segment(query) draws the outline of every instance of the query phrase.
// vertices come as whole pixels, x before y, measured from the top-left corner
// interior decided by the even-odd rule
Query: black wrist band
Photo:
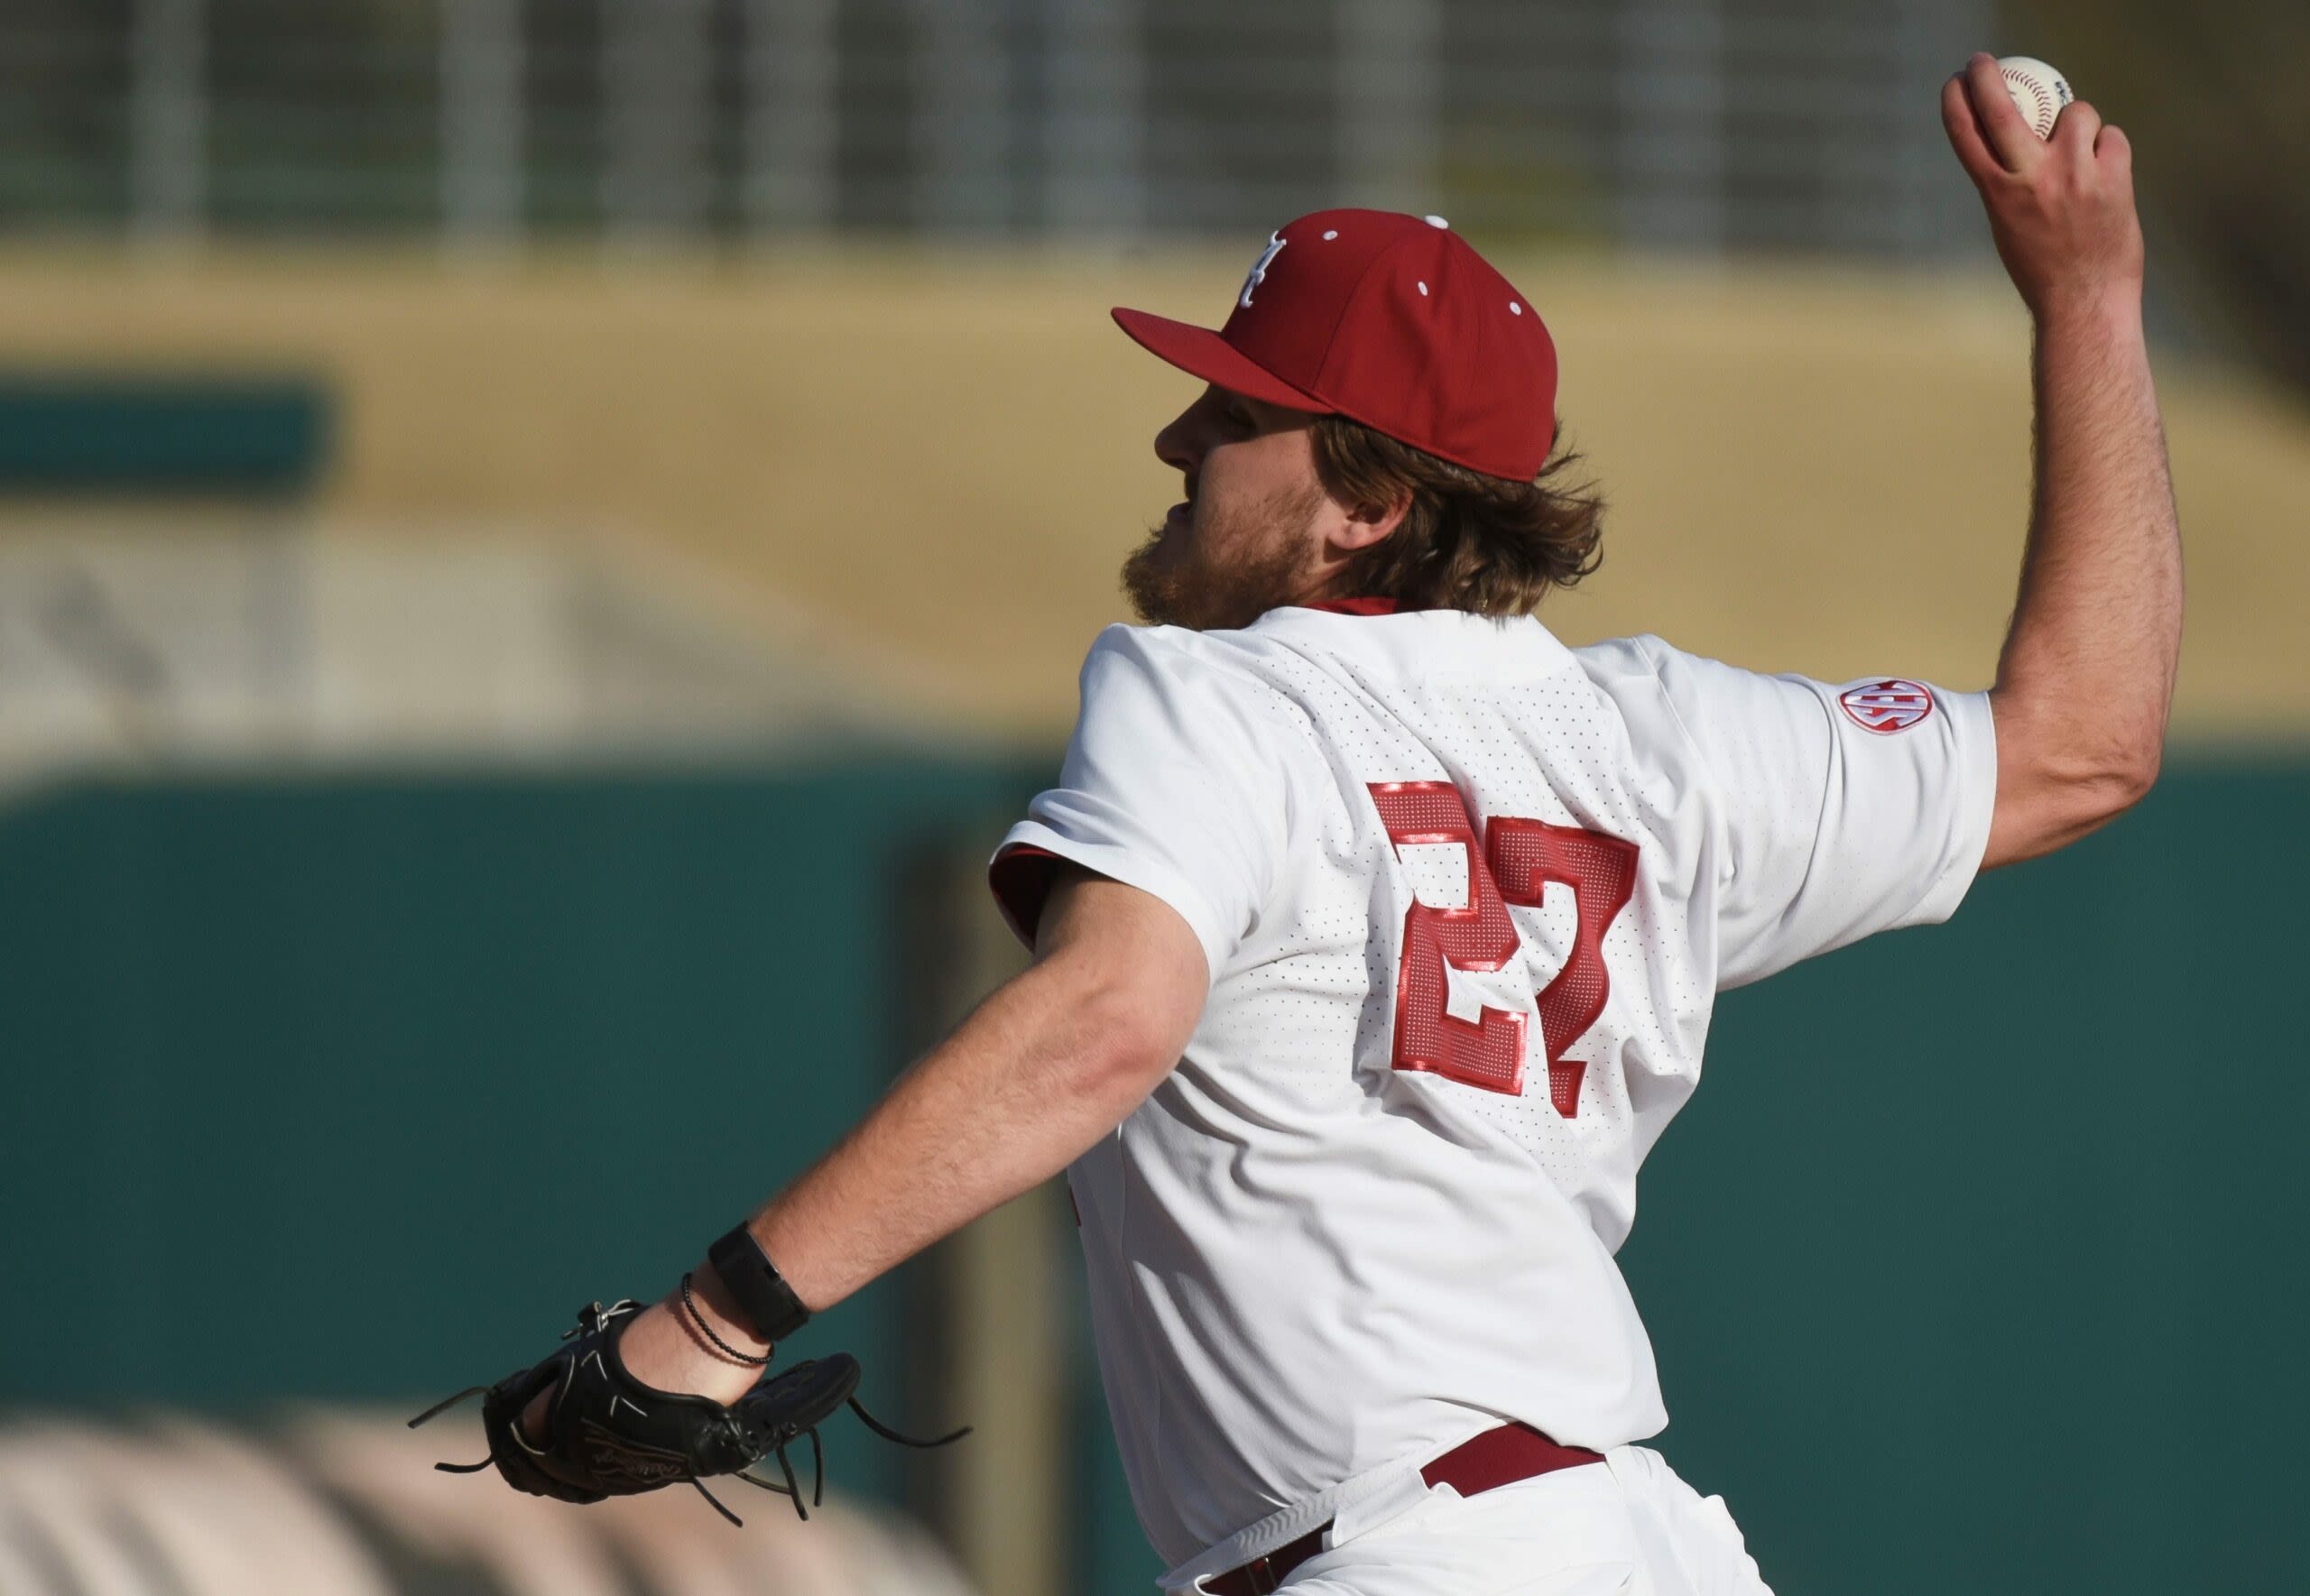
[[[774,1343],[785,1341],[808,1320],[809,1314],[746,1227],[742,1223],[717,1240],[709,1250],[708,1259],[737,1308],[761,1339]]]

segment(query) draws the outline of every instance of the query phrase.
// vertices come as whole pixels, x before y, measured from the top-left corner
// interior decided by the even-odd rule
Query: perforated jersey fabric
[[[1647,1334],[1612,1258],[1633,1222],[1637,1168],[1696,1084],[1714,993],[1878,931],[1946,918],[1979,869],[1994,793],[1995,741],[1986,697],[1933,690],[1935,712],[1889,735],[1843,712],[1836,686],[1741,671],[1643,637],[1568,650],[1539,623],[1440,612],[1371,615],[1288,608],[1236,632],[1110,627],[1084,666],[1081,716],[1060,777],[995,854],[996,895],[1027,939],[1039,902],[1028,861],[1052,854],[1153,894],[1180,914],[1203,946],[1213,984],[1180,1064],[1130,1118],[1070,1167],[1104,1385],[1139,1516],[1154,1546],[1175,1564],[1242,1562],[1289,1541],[1480,1431],[1511,1418],[1600,1452],[1655,1435],[1667,1422]]]

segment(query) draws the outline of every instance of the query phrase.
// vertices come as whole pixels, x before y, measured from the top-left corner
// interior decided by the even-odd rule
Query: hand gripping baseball
[[[1941,111],[1955,154],[1982,196],[1998,254],[2026,303],[2039,318],[2062,309],[2105,303],[2112,295],[2139,298],[2143,272],[2143,244],[2134,200],[2130,145],[2120,128],[2104,125],[2093,106],[2079,99],[2060,109],[2049,137],[2041,139],[2019,110],[1992,57],[1980,53],[1944,86]]]
[[[814,1475],[811,1506],[822,1500],[824,1469],[818,1426],[846,1404],[876,1435],[913,1448],[946,1445],[968,1434],[967,1426],[933,1441],[913,1440],[873,1419],[855,1397],[861,1366],[846,1353],[803,1362],[763,1379],[734,1404],[656,1389],[633,1378],[619,1354],[617,1340],[640,1305],[624,1299],[605,1309],[598,1302],[583,1308],[557,1353],[496,1383],[459,1392],[408,1421],[412,1428],[478,1394],[491,1455],[474,1464],[437,1463],[443,1471],[470,1474],[494,1466],[516,1490],[586,1504],[688,1481],[733,1525],[743,1522],[706,1489],[704,1479],[727,1474],[790,1497],[801,1518],[808,1516],[786,1448],[806,1436],[811,1444]],[[535,1444],[522,1432],[520,1417],[534,1398],[550,1390],[542,1439]],[[784,1483],[762,1479],[748,1471],[766,1456],[776,1457]]]

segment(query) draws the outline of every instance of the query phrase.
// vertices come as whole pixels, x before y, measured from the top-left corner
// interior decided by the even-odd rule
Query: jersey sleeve
[[[1066,861],[1156,896],[1187,921],[1204,949],[1211,979],[1216,979],[1270,895],[1287,833],[1285,777],[1276,752],[1280,724],[1260,701],[1267,688],[1213,667],[1158,631],[1113,626],[1095,643],[1082,671],[1080,715],[1057,786],[1033,799],[1027,819],[1012,828],[990,864],[990,884],[1013,930],[1030,947],[1056,862]]]
[[[1728,872],[1719,897],[1719,986],[1735,987],[1883,930],[1945,920],[1954,912],[1979,869],[1987,841],[1997,780],[1994,727],[1986,694],[1956,694],[1908,680],[1874,678],[1837,687],[1798,677],[1760,675],[1677,651],[1655,638],[1639,640],[1682,727],[1696,746],[1718,800]]]

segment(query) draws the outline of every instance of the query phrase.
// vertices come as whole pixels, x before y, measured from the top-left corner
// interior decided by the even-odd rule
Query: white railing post
[[[744,14],[744,208],[751,226],[760,232],[814,233],[832,226],[836,214],[836,152],[838,125],[836,87],[839,60],[836,29],[836,0],[749,0]]]
[[[1048,230],[1063,236],[1134,237],[1147,226],[1144,166],[1146,124],[1140,0],[1044,0],[1048,35],[1042,134],[1043,219]]]
[[[1938,85],[1964,64],[1966,52],[1991,35],[1991,21],[1981,0],[1899,0],[1895,23],[1898,196],[1881,203],[1894,213],[1895,229],[1904,255],[1910,260],[1950,253],[1950,240],[1982,238],[1978,226],[1959,228],[1951,224],[1973,220],[1972,196],[1945,140],[1935,96]]]
[[[708,32],[711,0],[605,0],[602,58],[605,161],[602,197],[609,235],[627,242],[660,242],[702,230],[707,219],[710,179],[708,135],[710,71]]]
[[[915,0],[911,47],[915,108],[911,158],[914,220],[930,234],[991,234],[1011,227],[1010,42],[1003,37],[1002,0]]]
[[[442,0],[439,69],[441,225],[450,244],[486,247],[513,243],[523,230],[524,48],[519,0]]]
[[[1622,243],[1701,254],[1721,254],[1726,241],[1726,191],[1724,112],[1724,21],[1721,0],[1631,0],[1615,14],[1621,64],[1615,84],[1620,133],[1614,177]]]
[[[1335,63],[1339,161],[1345,203],[1425,214],[1445,203],[1438,189],[1441,151],[1438,121],[1441,89],[1438,53],[1442,9],[1439,0],[1344,0],[1337,9],[1338,36]]]
[[[130,60],[131,206],[135,233],[156,241],[196,238],[203,229],[207,202],[207,22],[205,0],[137,0],[131,18]]]

